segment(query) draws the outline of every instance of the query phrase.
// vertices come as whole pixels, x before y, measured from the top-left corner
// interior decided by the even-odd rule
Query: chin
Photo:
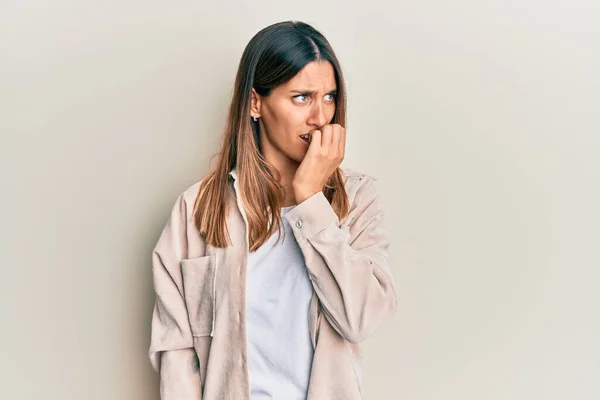
[[[289,158],[299,164],[301,163],[305,156],[305,154],[296,154],[292,155],[288,155],[288,159]]]
[[[301,150],[295,149],[291,149],[287,150],[286,148],[286,151],[282,151],[283,155],[284,155],[290,160],[297,163],[301,163],[303,159],[304,159],[306,155],[306,151],[302,152]]]

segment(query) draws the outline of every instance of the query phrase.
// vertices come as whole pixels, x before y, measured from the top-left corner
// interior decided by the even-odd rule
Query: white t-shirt
[[[310,338],[308,322],[308,312],[313,289],[309,279],[302,253],[287,220],[282,218],[282,233],[279,242],[275,244],[279,235],[277,231],[255,252],[249,253],[247,275],[247,331],[249,374],[252,400],[277,399],[293,400],[306,398],[314,350]],[[281,208],[282,217],[296,205]]]

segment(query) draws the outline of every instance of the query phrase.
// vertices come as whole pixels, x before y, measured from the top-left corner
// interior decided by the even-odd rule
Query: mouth
[[[305,135],[300,135],[300,138],[308,144],[310,143],[310,135],[308,134],[303,134]]]

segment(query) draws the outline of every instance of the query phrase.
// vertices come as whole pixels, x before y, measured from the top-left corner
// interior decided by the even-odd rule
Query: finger
[[[317,130],[313,131],[310,137],[309,151],[311,148],[315,149],[319,149],[321,146],[322,138],[322,134],[320,130]]]
[[[340,127],[340,135],[339,146],[340,156],[343,158],[345,155],[346,132],[346,131],[344,127]]]
[[[322,134],[321,143],[322,147],[325,147],[328,151],[330,150],[333,139],[333,127],[330,125],[325,125],[322,129]]]
[[[340,137],[340,129],[339,131],[340,126],[337,124],[332,124],[331,127],[331,146],[330,150],[331,150],[330,154],[332,157],[336,157],[340,149],[339,147]]]
[[[341,143],[342,135],[341,126],[337,125],[334,128],[334,139],[332,145],[333,145],[333,149],[335,153],[334,156],[336,159],[341,157]]]

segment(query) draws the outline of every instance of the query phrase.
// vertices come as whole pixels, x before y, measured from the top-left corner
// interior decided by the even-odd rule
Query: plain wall
[[[348,150],[343,165],[378,177],[383,194],[392,241],[390,257],[402,308],[382,329],[364,343],[366,399],[397,400],[600,399],[600,211],[600,52],[599,3],[595,1],[484,1],[254,2],[30,1],[7,0],[0,3],[1,256],[0,304],[1,320],[0,371],[3,399],[158,400],[157,377],[147,360],[153,299],[150,254],[178,194],[205,174],[220,137],[239,59],[247,42],[260,28],[290,18],[311,23],[329,38],[346,72],[349,90]]]

